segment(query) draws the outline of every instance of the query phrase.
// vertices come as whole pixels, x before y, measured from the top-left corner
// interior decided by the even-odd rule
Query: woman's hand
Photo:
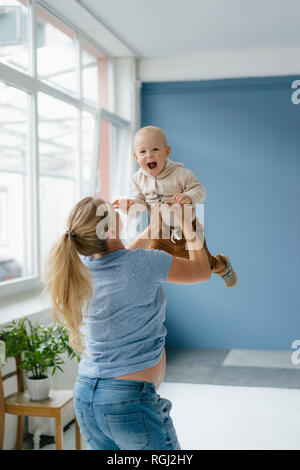
[[[134,203],[132,200],[128,199],[117,199],[111,204],[113,205],[115,209],[120,209],[123,213],[128,214],[128,212],[130,208]]]

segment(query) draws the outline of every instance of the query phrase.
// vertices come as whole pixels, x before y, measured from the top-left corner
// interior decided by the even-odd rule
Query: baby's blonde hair
[[[161,137],[165,146],[167,146],[167,141],[165,133],[158,127],[154,126],[146,126],[139,129],[134,136],[133,141],[133,145],[134,151],[136,148],[136,143],[137,137],[144,134],[148,135],[156,133],[157,134]]]

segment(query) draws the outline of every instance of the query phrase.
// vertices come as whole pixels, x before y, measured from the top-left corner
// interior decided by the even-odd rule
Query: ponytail
[[[53,246],[49,254],[46,262],[45,277],[45,287],[42,293],[43,296],[48,290],[50,295],[52,306],[51,314],[56,322],[69,329],[69,341],[72,348],[78,352],[83,352],[81,341],[80,325],[83,324],[82,317],[87,315],[88,310],[93,293],[92,276],[88,268],[85,266],[80,258],[79,253],[86,256],[90,256],[96,253],[104,254],[108,249],[107,243],[105,239],[99,239],[96,233],[96,229],[97,223],[103,218],[96,215],[96,212],[99,205],[105,203],[103,200],[87,197],[79,202],[74,208],[69,217],[69,230],[63,234]],[[83,315],[84,306],[87,313]],[[106,211],[103,217],[108,216]]]

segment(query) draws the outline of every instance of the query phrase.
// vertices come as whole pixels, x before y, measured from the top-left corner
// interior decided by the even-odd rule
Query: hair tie
[[[72,238],[75,238],[76,236],[77,235],[73,232],[68,230],[67,229],[66,234],[71,235]]]

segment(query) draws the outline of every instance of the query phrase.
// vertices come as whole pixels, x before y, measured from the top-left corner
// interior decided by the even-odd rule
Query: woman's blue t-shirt
[[[85,329],[85,350],[80,361],[78,373],[91,378],[98,377],[106,378],[119,376],[152,367],[159,362],[162,354],[167,332],[165,325],[166,297],[160,283],[166,280],[172,261],[172,256],[164,251],[156,249],[145,250],[140,248],[135,250],[121,249],[108,253],[100,258],[81,256],[82,261],[92,272],[94,292],[87,315],[84,319]]]

